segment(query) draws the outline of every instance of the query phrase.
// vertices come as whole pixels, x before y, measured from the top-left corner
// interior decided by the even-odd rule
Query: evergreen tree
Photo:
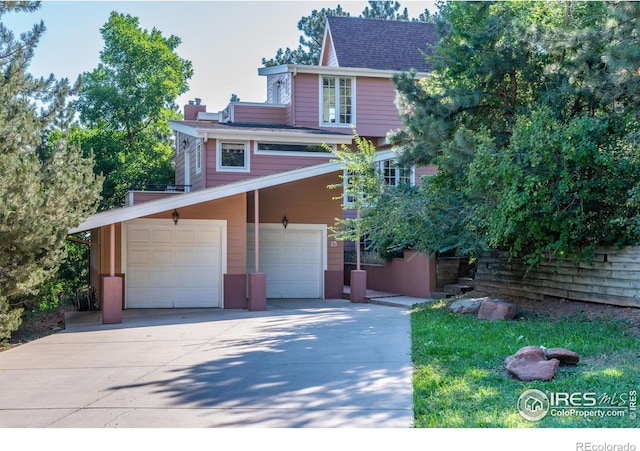
[[[407,8],[404,8],[400,13],[401,5],[398,1],[369,1],[369,6],[365,7],[361,15],[364,18],[388,20],[397,20],[408,21],[409,17]]]
[[[535,264],[549,251],[561,258],[587,259],[593,245],[626,245],[639,243],[638,226],[640,215],[640,164],[637,154],[637,36],[639,7],[630,4],[595,2],[450,2],[441,7],[437,22],[442,37],[433,54],[434,73],[417,84],[411,73],[396,77],[399,110],[406,128],[390,137],[401,152],[399,160],[404,165],[433,163],[440,169],[437,175],[429,177],[417,193],[406,193],[406,203],[423,210],[423,222],[438,225],[448,232],[446,236],[427,230],[417,239],[401,228],[394,240],[431,253],[450,249],[453,242],[461,253],[473,253],[488,246],[503,247]]]
[[[284,49],[280,48],[274,57],[268,60],[263,57],[262,64],[267,67],[285,64],[317,65],[323,41],[326,21],[326,16],[349,16],[349,13],[345,12],[339,4],[335,9],[327,8],[323,8],[320,10],[313,10],[309,16],[302,17],[298,22],[297,27],[303,34],[299,39],[299,43],[298,48],[293,50],[289,48]]]
[[[91,159],[83,157],[77,148],[67,146],[65,138],[49,142],[47,135],[55,129],[67,130],[72,117],[67,105],[67,98],[73,91],[67,79],[57,80],[52,76],[45,78],[35,78],[26,71],[45,28],[42,22],[17,38],[0,22],[0,69],[3,75],[0,85],[0,339],[5,339],[19,326],[24,297],[34,292],[56,272],[64,256],[64,241],[70,228],[76,226],[94,211],[99,195],[100,184],[93,175]],[[9,13],[32,12],[40,6],[34,2],[1,2],[0,17]]]

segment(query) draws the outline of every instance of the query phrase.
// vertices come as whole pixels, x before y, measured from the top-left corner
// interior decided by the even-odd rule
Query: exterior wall
[[[219,172],[217,169],[217,160],[216,156],[218,140],[209,139],[206,146],[207,152],[206,165],[205,169],[207,176],[207,187],[217,186],[256,177],[280,173],[286,171],[315,165],[328,162],[334,157],[331,156],[320,156],[276,155],[271,154],[267,155],[255,153],[255,141],[249,141],[249,158],[250,172]]]
[[[319,83],[317,74],[297,74],[294,78],[293,86],[294,88],[292,103],[294,108],[292,125],[306,126],[307,127],[318,128],[319,124]],[[347,127],[346,132],[350,131]],[[343,128],[339,131],[345,131]]]
[[[427,255],[421,255],[411,251],[405,251],[404,258],[397,258],[382,265],[361,265],[361,268],[367,272],[367,289],[394,293],[409,296],[428,298],[436,287],[436,262]],[[345,264],[345,284],[350,285],[350,271],[356,268],[355,264]]]
[[[521,259],[509,258],[506,252],[493,251],[483,253],[478,262],[476,276],[476,291],[497,296],[515,296],[538,300],[553,298],[632,307],[640,307],[640,247],[629,247],[621,249],[613,247],[597,247],[592,264],[584,263],[575,265],[568,261],[559,262],[551,257],[542,262],[539,266],[528,271]]]
[[[402,127],[395,103],[396,91],[391,79],[363,77],[357,77],[355,84],[355,96],[356,130],[361,136],[370,138],[385,137],[389,130]],[[330,127],[320,127],[320,97],[319,74],[298,74],[295,78],[294,107],[294,124],[302,126],[311,127],[340,132],[350,132],[350,126]]]
[[[152,201],[172,196],[184,194],[182,192],[160,191],[130,191],[126,197],[125,206],[130,206]]]
[[[340,201],[331,199],[336,195],[335,191],[327,188],[329,184],[339,183],[340,179],[335,173],[265,189],[259,191],[260,207],[260,223],[282,223],[282,218],[286,215],[290,224],[325,224],[329,227],[334,225],[336,217],[339,217],[342,213]],[[327,271],[343,271],[343,249],[342,242],[333,240],[329,230],[327,248]],[[249,193],[248,196],[247,223],[254,223],[254,208],[253,193]]]
[[[271,75],[267,77],[267,104],[289,104],[291,100],[292,85],[291,87],[292,77],[290,73],[283,74]]]
[[[428,166],[417,167],[415,170],[415,183],[417,187],[423,183],[421,176],[431,175],[435,175],[438,171],[438,170],[437,166],[433,165],[426,165]]]
[[[232,111],[233,122],[246,123],[275,124],[285,124],[287,117],[287,110],[285,106],[278,105],[256,104],[248,104],[236,103],[231,105]]]
[[[181,150],[175,154],[175,183],[178,185],[185,185],[184,171],[185,159],[185,153],[189,152],[190,179],[191,191],[204,188],[205,186],[205,180],[207,156],[208,149],[213,149],[213,156],[215,157],[215,145],[211,145],[212,139],[207,142],[202,141],[202,169],[200,173],[196,175],[196,160],[195,156],[196,144],[197,139],[192,137],[181,134],[179,140],[187,139],[187,146],[183,148],[181,143],[179,143]],[[214,160],[214,168],[215,166],[215,159]]]
[[[395,104],[396,92],[395,87],[390,79],[357,77],[356,82],[356,127],[357,131],[361,136],[374,137],[385,137],[388,131],[394,129],[401,128],[403,125],[399,117]]]

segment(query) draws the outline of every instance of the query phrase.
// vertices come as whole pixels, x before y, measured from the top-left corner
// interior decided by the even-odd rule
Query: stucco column
[[[259,190],[254,190],[254,227],[255,267],[255,272],[248,275],[248,306],[250,311],[262,311],[266,310],[266,274],[259,272],[259,194]]]
[[[110,276],[103,279],[102,320],[103,324],[107,324],[122,323],[123,284],[122,277],[115,276],[115,243],[116,239],[115,228],[115,224],[111,224],[110,229]]]
[[[367,279],[365,270],[352,270],[350,273],[350,301],[354,303],[362,303],[367,302],[366,297]]]

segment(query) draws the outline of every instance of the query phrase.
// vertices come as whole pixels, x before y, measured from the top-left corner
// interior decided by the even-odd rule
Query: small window
[[[202,169],[202,142],[201,138],[196,140],[195,161],[195,170],[196,174],[197,174],[201,173]]]
[[[292,155],[296,154],[305,155],[326,156],[331,153],[327,148],[321,145],[313,144],[283,143],[258,142],[256,145],[256,153],[273,154],[287,154]],[[328,146],[333,150],[336,146]]]
[[[248,162],[248,147],[246,143],[238,142],[221,142],[219,145],[219,162],[218,169],[224,171],[248,171],[249,167]]]

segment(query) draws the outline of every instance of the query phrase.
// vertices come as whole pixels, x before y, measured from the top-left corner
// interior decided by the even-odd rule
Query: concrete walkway
[[[373,304],[353,304],[344,300],[270,300],[266,312],[251,312],[244,310],[125,310],[122,325],[101,325],[99,312],[83,312],[70,316],[65,331],[0,353],[0,427],[75,427],[180,427],[355,428],[364,427],[409,428],[413,420],[412,400],[409,309]]]

